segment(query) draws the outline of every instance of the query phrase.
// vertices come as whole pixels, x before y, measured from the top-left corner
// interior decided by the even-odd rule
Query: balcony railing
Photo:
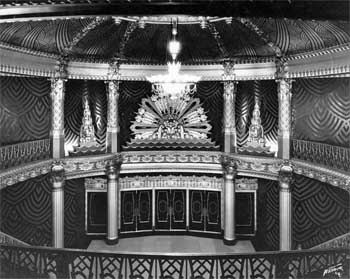
[[[332,145],[315,142],[310,141],[298,140],[293,140],[293,157],[298,159],[320,164],[334,168],[343,170],[350,171],[350,148],[346,148]]]
[[[49,139],[40,140],[20,143],[6,146],[0,147],[0,169],[4,169],[16,166],[21,164],[50,158],[51,150],[51,144]]]
[[[139,279],[143,278],[166,279],[184,278],[182,279],[197,278],[213,279],[226,278],[332,278],[332,272],[339,271],[347,279],[350,259],[350,249],[316,250],[281,252],[259,252],[252,254],[219,254],[213,255],[191,254],[160,254],[108,253],[89,252],[84,250],[60,249],[55,249],[43,247],[32,247],[0,245],[1,273],[7,278],[58,278],[97,278],[126,278]]]
[[[4,244],[7,245],[14,245],[23,246],[27,246],[30,245],[26,243],[5,233],[0,231],[0,245]]]

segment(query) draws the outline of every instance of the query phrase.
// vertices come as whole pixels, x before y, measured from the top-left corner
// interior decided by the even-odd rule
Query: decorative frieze
[[[164,175],[150,176],[141,176],[123,177],[119,178],[118,183],[120,190],[156,189],[164,188],[171,189],[171,188],[178,189],[188,189],[221,190],[223,189],[223,177],[195,176],[173,175]],[[85,178],[85,189],[89,191],[107,191],[107,178]],[[237,191],[257,190],[258,186],[258,182],[257,179],[244,178],[235,180]]]

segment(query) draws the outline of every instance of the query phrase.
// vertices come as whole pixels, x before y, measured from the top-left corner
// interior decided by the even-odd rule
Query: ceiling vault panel
[[[77,33],[70,42],[63,50],[61,54],[63,56],[69,56],[73,54],[73,49],[87,34],[98,26],[102,23],[106,21],[110,17],[95,17],[91,22]]]
[[[137,28],[138,24],[137,22],[128,22],[127,27],[122,37],[122,39],[119,45],[118,51],[112,55],[114,59],[120,58],[118,59],[125,59],[125,49],[128,42],[133,31]]]
[[[229,55],[229,53],[226,48],[222,40],[219,32],[216,28],[216,27],[213,23],[209,22],[208,23],[208,28],[210,32],[214,38],[217,44],[217,46],[220,51],[223,58],[227,58]]]

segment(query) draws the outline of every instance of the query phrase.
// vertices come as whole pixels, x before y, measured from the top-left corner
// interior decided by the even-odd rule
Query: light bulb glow
[[[173,60],[176,60],[177,55],[179,54],[181,47],[181,46],[180,42],[174,39],[170,41],[168,45],[168,49],[171,55]]]

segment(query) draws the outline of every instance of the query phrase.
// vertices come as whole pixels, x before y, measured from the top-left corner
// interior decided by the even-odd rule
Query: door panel
[[[172,190],[171,193],[172,198],[171,201],[171,229],[186,229],[186,194],[185,190]]]
[[[121,231],[135,231],[136,229],[136,199],[136,191],[122,191],[121,194]]]
[[[103,192],[88,192],[87,195],[87,233],[106,233],[107,227],[107,193]]]
[[[170,216],[169,212],[170,204],[170,190],[160,190],[156,191],[156,223],[155,225],[156,229],[170,229]]]
[[[255,232],[255,218],[254,210],[255,208],[254,193],[236,193],[236,203],[235,214],[236,220],[236,233],[239,234],[254,234]]]
[[[139,191],[137,192],[138,200],[138,211],[137,226],[137,230],[152,230],[152,192],[151,190],[148,190],[144,191]]]
[[[205,226],[204,209],[204,191],[192,190],[190,192],[190,216],[189,229],[192,230],[199,230],[203,231]]]
[[[205,209],[206,215],[206,222],[205,226],[206,231],[220,232],[221,230],[221,224],[220,222],[221,218],[220,213],[221,209],[220,204],[221,206],[220,197],[220,192],[212,191],[207,191],[206,194],[206,211]]]

